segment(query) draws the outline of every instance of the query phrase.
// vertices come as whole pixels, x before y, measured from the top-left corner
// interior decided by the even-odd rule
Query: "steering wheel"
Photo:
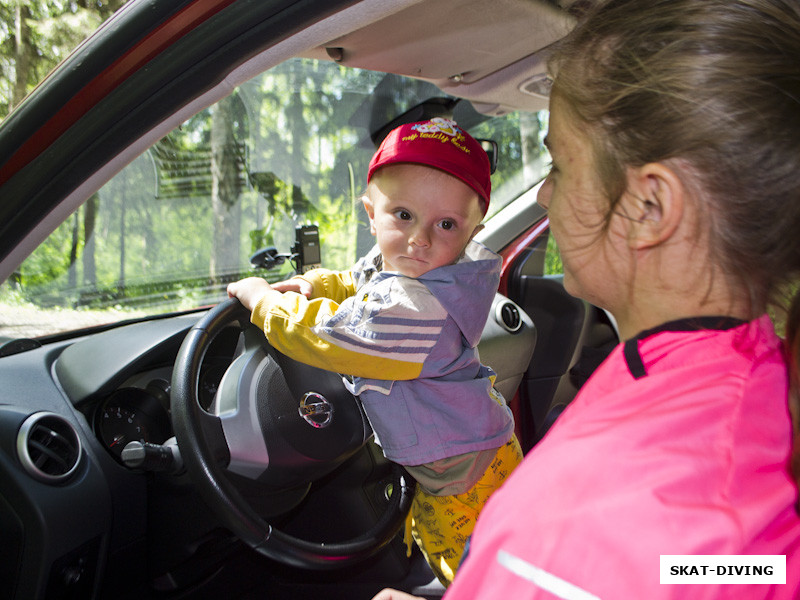
[[[393,465],[391,496],[383,514],[371,528],[357,538],[338,543],[323,543],[301,540],[271,527],[226,475],[226,470],[279,490],[302,486],[329,473],[364,446],[372,432],[358,401],[344,387],[340,376],[292,360],[271,348],[262,332],[249,323],[250,314],[235,297],[212,308],[188,333],[180,349],[173,372],[171,392],[171,411],[174,430],[183,461],[201,496],[228,529],[261,554],[287,565],[319,569],[349,566],[377,553],[397,534],[411,505],[415,484],[400,466]],[[244,347],[222,377],[211,412],[201,407],[198,394],[200,366],[213,339],[224,329],[238,323]]]

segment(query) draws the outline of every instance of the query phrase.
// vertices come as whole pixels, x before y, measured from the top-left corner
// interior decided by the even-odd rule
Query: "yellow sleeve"
[[[346,298],[355,294],[356,290],[354,281],[352,271],[333,271],[322,268],[317,268],[297,277],[311,283],[313,287],[311,299],[322,298],[328,298],[339,304]]]
[[[341,347],[331,339],[320,337],[315,326],[328,320],[336,313],[339,303],[330,298],[315,298],[311,300],[300,294],[288,292],[279,295],[268,295],[255,306],[250,320],[262,329],[273,347],[284,354],[303,363],[330,371],[363,378],[387,380],[408,380],[418,378],[422,369],[422,363],[402,361],[369,353],[364,353]],[[342,281],[336,277],[325,280],[325,284]]]

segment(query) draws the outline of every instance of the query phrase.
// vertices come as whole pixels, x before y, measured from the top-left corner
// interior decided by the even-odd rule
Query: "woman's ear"
[[[684,218],[685,213],[686,187],[673,169],[663,163],[649,163],[637,168],[630,168],[628,172],[628,187],[620,202],[620,211],[629,220],[628,243],[632,249],[644,249],[656,246],[670,239],[675,233]]]

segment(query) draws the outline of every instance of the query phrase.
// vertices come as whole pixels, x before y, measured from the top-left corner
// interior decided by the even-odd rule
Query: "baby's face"
[[[373,175],[363,202],[370,219],[371,230],[381,251],[385,270],[395,271],[410,277],[418,277],[436,268],[457,262],[470,239],[480,230],[483,213],[479,197],[473,189],[459,179],[437,169],[415,164],[394,164],[382,168]]]

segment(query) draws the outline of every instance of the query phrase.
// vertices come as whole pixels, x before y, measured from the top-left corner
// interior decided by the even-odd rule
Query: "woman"
[[[445,599],[469,598],[693,599],[704,598],[797,598],[800,594],[800,523],[797,485],[789,470],[792,440],[788,379],[796,379],[798,296],[791,303],[787,346],[776,336],[766,312],[800,271],[800,4],[793,0],[611,0],[592,10],[556,51],[548,144],[554,168],[540,190],[539,202],[549,210],[552,230],[562,254],[566,290],[613,313],[624,341],[599,368],[559,420],[488,503],[474,531],[468,555]],[[661,556],[756,555],[786,556],[786,584],[759,585],[703,584],[662,584]],[[381,599],[403,597],[386,590]]]

